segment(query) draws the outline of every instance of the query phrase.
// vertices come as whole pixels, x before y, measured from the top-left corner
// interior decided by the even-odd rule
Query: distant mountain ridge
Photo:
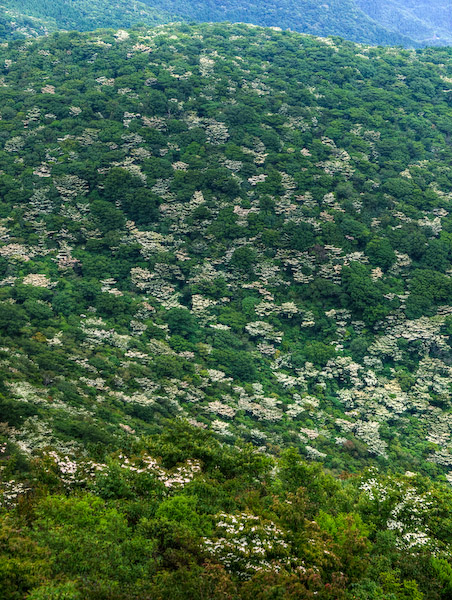
[[[101,28],[130,27],[138,23],[153,25],[165,23],[182,19],[172,15],[163,8],[148,6],[144,3],[136,0],[42,0],[38,3],[28,0],[5,0],[0,6],[0,39],[11,39],[23,37],[38,37],[59,30],[70,30],[87,31]]]
[[[306,33],[323,36],[337,35],[353,41],[373,44],[415,46],[420,45],[449,45],[452,41],[452,4],[446,0],[330,0],[324,3],[313,0],[251,0],[245,3],[238,0],[228,0],[218,3],[214,0],[196,0],[192,3],[185,0],[142,0],[155,8],[162,6],[178,14],[204,21],[245,21],[264,26],[274,25]]]
[[[138,23],[153,25],[175,21],[244,22],[265,26],[275,26],[320,36],[337,35],[353,41],[378,45],[400,45],[413,47],[419,45],[407,36],[381,25],[358,7],[355,0],[333,0],[324,4],[311,0],[253,1],[241,4],[236,0],[226,0],[220,4],[212,0],[196,0],[192,3],[185,0],[149,0],[128,2],[124,0],[43,0],[37,4],[31,0],[5,0],[0,7],[0,39],[11,39],[23,37],[36,37],[60,30],[70,30],[87,31],[99,28],[130,27]]]
[[[28,0],[4,0],[4,4],[0,5],[0,39],[13,39],[19,37],[37,37],[58,30],[70,30],[87,31],[99,28],[130,27],[138,23],[153,25],[178,21],[225,22],[244,22],[262,26],[274,26],[320,36],[339,36],[356,42],[377,45],[401,45],[407,47],[415,47],[429,45],[447,45],[452,42],[452,9],[445,0],[376,0],[333,0],[323,3],[312,0],[249,0],[243,3],[236,0],[225,0],[219,3],[214,0],[131,0],[112,0],[43,0],[38,3]]]
[[[357,4],[366,14],[388,30],[392,30],[409,37],[424,45],[450,45],[452,38],[452,4],[446,0],[380,0],[376,2],[372,0],[357,0]]]
[[[333,0],[323,3],[312,0],[249,0],[243,3],[236,0],[225,0],[219,3],[214,0],[131,0],[112,0],[43,0],[38,3],[28,0],[4,0],[4,4],[0,5],[0,39],[13,39],[19,37],[37,37],[58,30],[70,30],[87,31],[101,28],[130,27],[139,23],[153,25],[179,21],[224,22],[243,22],[263,26],[274,26],[320,36],[339,36],[352,41],[374,45],[401,45],[407,47],[416,47],[430,45],[449,45],[452,41],[452,9],[445,0],[376,0]]]
[[[195,0],[191,2],[184,0],[143,0],[149,5],[159,9],[164,6],[168,10],[189,19],[212,22],[219,21],[245,22],[263,26],[276,26],[286,29],[322,36],[337,35],[353,41],[378,45],[400,45],[411,46],[415,45],[414,41],[399,33],[387,29],[371,18],[358,6],[355,0],[331,0],[322,3],[315,0],[251,0],[244,2],[237,0],[224,0],[220,3],[213,0]]]

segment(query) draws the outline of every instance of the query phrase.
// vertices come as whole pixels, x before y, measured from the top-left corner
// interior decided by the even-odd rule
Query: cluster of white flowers
[[[126,30],[119,29],[114,35],[114,36],[116,39],[116,41],[121,42],[125,41],[129,39],[130,35]]]
[[[70,116],[77,116],[81,114],[82,110],[80,107],[74,106],[70,106],[69,108],[69,112]]]
[[[11,243],[0,247],[0,256],[14,260],[28,262],[33,254],[32,250],[21,244],[17,243]]]
[[[328,455],[325,453],[321,452],[315,448],[309,445],[306,445],[305,448],[307,453],[307,457],[311,460],[321,461]]]
[[[94,347],[100,345],[110,345],[125,350],[127,349],[132,338],[130,335],[120,334],[113,330],[107,328],[106,324],[101,319],[95,318],[87,318],[82,321],[80,327],[86,337],[84,344],[90,347]]]
[[[114,278],[108,278],[101,281],[102,286],[100,291],[104,292],[117,296],[121,296],[124,294],[120,290],[115,287],[117,282],[116,282]]]
[[[75,460],[71,460],[68,456],[60,456],[56,451],[50,451],[47,456],[52,459],[58,471],[60,477],[62,481],[65,485],[71,486],[80,481],[80,473],[78,473],[79,469],[77,462]]]
[[[406,481],[402,484],[399,479],[388,476],[382,477],[376,470],[372,470],[363,480],[360,487],[367,499],[374,504],[374,509],[383,514],[387,515],[385,525],[387,529],[395,532],[397,536],[397,544],[400,549],[412,552],[421,552],[426,548],[432,551],[437,549],[433,541],[427,524],[434,504],[434,499],[430,491],[418,491],[410,482],[414,474],[409,472],[405,473]]]
[[[277,343],[281,343],[283,337],[283,333],[276,331],[272,325],[264,321],[255,321],[247,324],[245,328],[249,335],[253,337],[261,337],[269,341]]]
[[[49,279],[47,275],[41,274],[29,274],[23,278],[23,282],[22,280],[23,285],[29,285],[35,287],[39,287],[48,288],[52,287],[56,285],[56,283],[52,283]]]
[[[209,403],[207,409],[208,411],[226,418],[233,418],[237,411],[237,409],[217,400]]]
[[[59,271],[66,271],[75,267],[81,261],[72,256],[72,247],[64,241],[61,241],[59,249],[55,260],[57,263]]]
[[[202,55],[199,60],[200,69],[200,73],[202,77],[206,77],[210,75],[213,71],[215,64],[215,60],[206,55]]]
[[[278,568],[279,565],[289,562],[289,552],[290,548],[285,538],[285,532],[273,522],[248,513],[239,513],[233,514],[221,513],[216,516],[216,525],[217,535],[213,539],[203,538],[204,548],[229,570],[235,572],[239,577],[246,579],[262,569]]]
[[[16,381],[14,382],[6,382],[7,387],[9,388],[11,392],[14,397],[22,402],[29,403],[35,403],[35,404],[48,402],[47,397],[46,390],[36,387],[26,381]]]
[[[430,496],[429,492],[421,494],[413,488],[408,488],[404,490],[402,498],[394,505],[387,521],[387,528],[396,531],[398,535],[398,546],[406,550],[422,550],[423,547],[428,546],[432,549],[433,542],[429,536],[429,532],[426,523],[428,516],[433,505],[433,500]]]
[[[41,93],[44,94],[55,94],[55,86],[49,84],[47,85],[42,87],[41,89]]]
[[[10,508],[17,502],[19,498],[27,493],[31,488],[22,482],[11,479],[12,480],[2,481],[0,485],[0,505],[6,508]]]
[[[245,411],[260,421],[276,422],[282,419],[283,414],[280,406],[282,403],[277,398],[264,396],[263,392],[255,389],[255,394],[249,395],[244,388],[237,386],[233,390],[240,395],[237,404],[238,409]]]
[[[111,87],[114,86],[115,79],[113,78],[108,78],[104,76],[99,76],[101,77],[96,78],[96,82],[100,84],[102,86],[107,86]]]
[[[119,456],[121,468],[137,473],[150,473],[163,483],[168,490],[177,490],[183,487],[194,479],[194,476],[202,472],[200,460],[188,460],[182,465],[173,469],[166,469],[160,465],[156,459],[147,454],[131,459],[121,454]]]
[[[228,138],[230,137],[227,126],[223,123],[216,120],[212,118],[213,119],[206,119],[206,125],[205,129],[207,138],[207,142],[213,145],[221,145],[227,142]]]
[[[212,421],[210,425],[211,429],[221,436],[225,437],[229,437],[229,438],[233,436],[233,434],[230,430],[230,428],[229,423],[226,422],[219,419],[214,419],[216,420]]]

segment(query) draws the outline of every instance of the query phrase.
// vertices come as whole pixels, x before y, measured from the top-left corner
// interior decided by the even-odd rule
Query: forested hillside
[[[0,39],[12,39],[41,36],[59,30],[71,30],[86,31],[100,28],[117,27],[130,27],[137,23],[152,25],[183,19],[170,14],[163,6],[159,9],[149,6],[137,0],[3,0],[0,6]]]
[[[0,46],[0,587],[6,600],[274,599],[447,600],[451,595],[452,371],[452,49],[409,50],[358,46],[335,37],[326,39],[242,25],[175,25],[54,35],[36,40],[16,40]]]
[[[211,22],[225,21],[250,23],[263,26],[276,26],[286,29],[322,36],[337,35],[353,41],[373,44],[414,46],[415,42],[391,27],[383,26],[371,18],[357,5],[356,0],[330,0],[324,3],[313,0],[257,0],[244,2],[240,0],[224,0],[220,2],[212,0],[142,0],[151,6],[173,11],[187,19]]]
[[[118,27],[127,28],[139,23],[150,25],[177,21],[232,22],[243,22],[267,26],[273,26],[321,36],[337,35],[356,42],[378,45],[400,45],[408,47],[449,44],[452,39],[452,15],[449,3],[444,0],[431,0],[427,2],[416,0],[334,0],[323,4],[315,0],[259,0],[254,2],[233,0],[226,0],[220,3],[214,0],[134,0],[130,2],[126,0],[39,0],[3,0],[0,10],[0,39],[11,39],[44,35],[57,30],[70,30],[87,31],[99,28]]]
[[[416,42],[378,23],[367,16],[356,4],[355,0],[334,0],[325,5],[313,0],[292,0],[256,2],[249,3],[230,0],[220,3],[213,0],[198,0],[194,2],[185,0],[145,0],[129,2],[125,0],[44,0],[3,0],[4,6],[0,6],[0,39],[12,39],[20,37],[34,37],[58,30],[72,30],[85,31],[106,27],[129,27],[137,23],[153,24],[177,21],[213,21],[247,22],[259,25],[274,26],[323,36],[338,35],[351,40],[374,44],[415,46]]]
[[[404,35],[425,45],[450,45],[452,41],[452,4],[447,0],[357,0],[357,4],[366,14],[377,22],[383,27],[402,35]]]

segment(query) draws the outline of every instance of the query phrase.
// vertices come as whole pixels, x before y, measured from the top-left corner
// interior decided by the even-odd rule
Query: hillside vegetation
[[[73,30],[84,31],[108,27],[129,27],[137,23],[151,25],[176,21],[214,21],[246,22],[258,25],[273,26],[319,35],[339,35],[351,40],[374,44],[415,46],[416,42],[405,35],[393,31],[393,27],[382,26],[368,16],[356,4],[355,0],[334,0],[326,4],[320,4],[315,0],[296,0],[245,2],[230,0],[220,3],[213,0],[198,0],[194,2],[183,0],[146,0],[129,2],[125,0],[42,0],[38,3],[32,0],[3,0],[4,5],[0,7],[0,39],[11,39],[23,37],[34,37],[58,30]],[[388,10],[380,15],[385,21]]]
[[[220,3],[213,0],[197,0],[193,2],[185,0],[113,0],[42,0],[38,2],[31,0],[3,0],[0,10],[0,39],[11,39],[23,37],[34,37],[58,30],[70,30],[87,31],[99,28],[118,27],[127,28],[139,23],[150,25],[179,21],[219,22],[223,21],[252,23],[256,25],[271,26],[322,36],[337,35],[356,42],[378,45],[400,45],[408,47],[449,44],[452,39],[452,19],[449,3],[444,0],[431,0],[427,2],[408,0],[333,0],[327,3],[320,3],[316,0],[265,0],[251,1],[226,0]]]
[[[27,37],[36,37],[60,30],[70,30],[87,31],[100,28],[117,27],[130,27],[137,23],[152,25],[170,22],[176,20],[182,20],[180,17],[176,18],[164,9],[164,5],[159,9],[149,6],[137,0],[41,0],[37,2],[33,0],[4,0],[0,6],[0,39],[15,39]]]
[[[250,23],[263,26],[276,26],[286,29],[322,36],[337,35],[353,41],[373,44],[414,46],[415,42],[394,28],[380,25],[377,20],[372,19],[357,5],[356,0],[331,0],[323,3],[316,0],[257,0],[244,2],[240,0],[224,0],[220,3],[213,0],[148,0],[142,0],[151,6],[173,11],[187,19],[211,22],[225,21]]]
[[[452,41],[452,14],[450,2],[446,0],[380,0],[376,2],[372,0],[357,0],[357,4],[366,14],[377,22],[383,27],[402,35],[404,35],[425,45],[450,45]]]
[[[0,10],[0,39],[11,39],[44,35],[57,30],[70,30],[87,31],[99,28],[118,27],[127,28],[139,23],[150,25],[180,21],[222,22],[244,22],[264,26],[272,26],[322,36],[337,35],[356,42],[378,45],[399,45],[407,47],[450,44],[452,40],[452,16],[448,2],[444,0],[430,0],[426,2],[415,0],[333,0],[322,4],[315,0],[264,0],[251,1],[226,0],[220,3],[214,0],[134,0],[130,3],[126,0],[42,0],[38,2],[31,0],[3,0]]]
[[[335,37],[326,39],[241,25],[179,25],[54,35],[36,40],[16,40],[0,46],[0,519],[0,586],[6,599],[125,600],[194,598],[447,600],[451,594],[452,370],[452,147],[452,49],[409,50],[358,46]]]

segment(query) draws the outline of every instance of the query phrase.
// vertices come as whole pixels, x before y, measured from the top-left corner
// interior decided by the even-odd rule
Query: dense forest
[[[147,5],[173,11],[186,19],[211,22],[219,21],[242,22],[265,26],[273,26],[321,36],[337,35],[353,41],[373,44],[414,46],[416,42],[407,36],[396,31],[391,27],[383,26],[369,16],[357,5],[356,0],[330,0],[324,3],[317,0],[238,0],[223,0],[219,2],[214,0],[143,0]]]
[[[3,0],[0,10],[0,39],[13,39],[23,37],[34,37],[58,30],[70,30],[87,31],[99,28],[118,27],[127,28],[139,23],[150,25],[163,23],[191,21],[212,22],[244,22],[264,26],[273,26],[321,36],[337,35],[356,42],[411,47],[430,45],[446,45],[452,41],[452,12],[448,0],[331,0],[327,3],[320,3],[316,0],[258,0],[253,1],[225,0],[220,3],[215,0],[113,0]]]
[[[258,25],[275,26],[317,35],[339,35],[351,40],[374,44],[414,46],[419,45],[415,40],[379,24],[356,5],[355,0],[333,0],[326,4],[321,4],[316,0],[268,0],[250,3],[234,0],[229,0],[219,3],[214,0],[143,0],[130,2],[126,0],[45,0],[3,0],[0,10],[0,39],[12,39],[44,35],[57,30],[70,30],[87,31],[98,28],[113,27],[126,28],[138,23],[150,25],[180,21],[211,21],[248,22]],[[378,15],[387,23],[387,10]]]
[[[245,599],[448,600],[452,593],[452,404],[452,48],[410,50],[356,45],[336,37],[323,38],[245,25],[178,25],[57,34],[35,40],[16,39],[0,46],[0,587],[5,600]]]
[[[397,32],[425,45],[450,45],[452,41],[452,4],[447,0],[357,0],[357,5],[370,17],[387,29]]]
[[[327,3],[320,3],[316,0],[265,0],[251,1],[225,0],[219,4],[216,0],[132,0],[39,0],[3,0],[0,10],[0,39],[13,39],[43,35],[59,30],[87,31],[99,28],[118,27],[128,28],[138,23],[149,25],[174,22],[194,21],[209,22],[244,22],[262,26],[273,26],[320,36],[337,35],[356,42],[378,45],[399,45],[407,47],[419,47],[429,45],[448,45],[452,40],[452,12],[448,0],[331,0]]]
[[[152,25],[185,20],[181,17],[173,15],[166,11],[163,4],[159,9],[149,6],[138,0],[38,0],[3,0],[0,6],[0,39],[6,40],[45,35],[58,30],[70,30],[87,31],[100,28],[117,27],[130,27],[138,23]]]

